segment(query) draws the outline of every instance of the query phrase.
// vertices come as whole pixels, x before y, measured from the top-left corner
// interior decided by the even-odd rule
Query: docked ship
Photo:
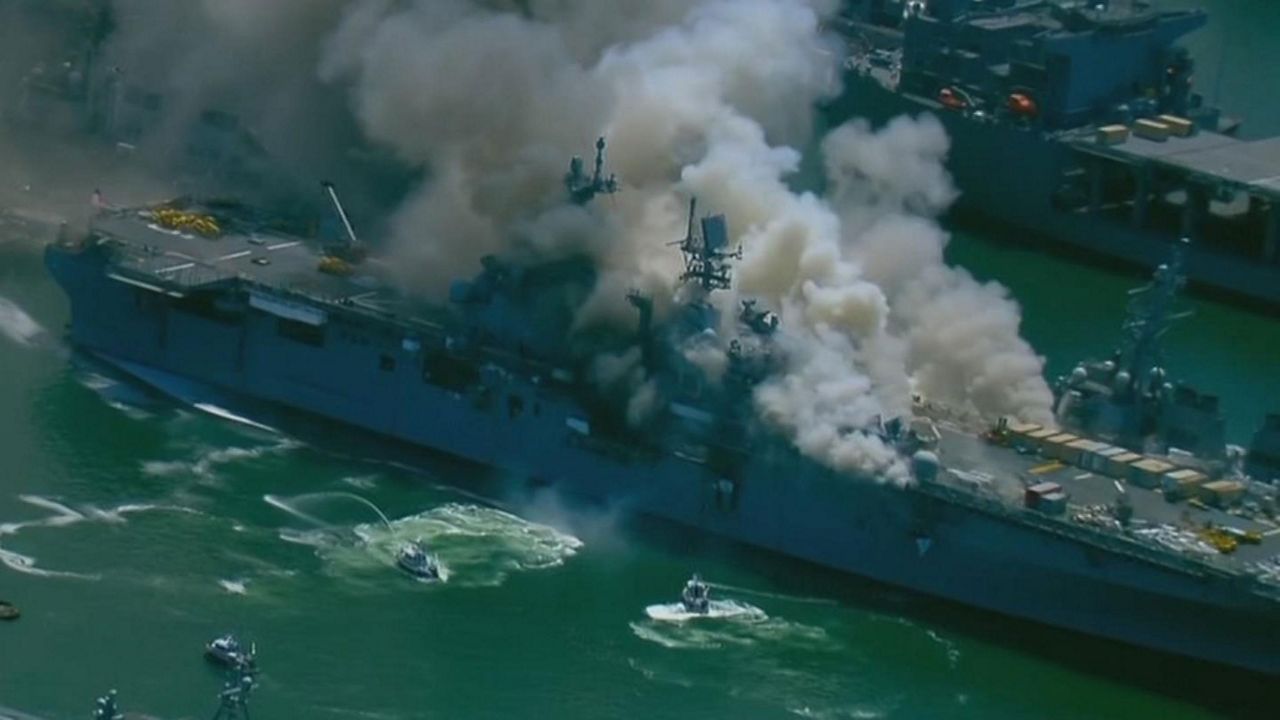
[[[1203,10],[1160,10],[1144,0],[847,0],[845,12],[832,25],[848,42],[843,94],[824,107],[831,127],[858,116],[880,125],[899,115],[934,114],[952,139],[947,164],[960,193],[952,212],[957,220],[1006,226],[1014,237],[1047,241],[1134,266],[1149,268],[1168,256],[1172,244],[1184,236],[1193,240],[1188,271],[1192,283],[1271,308],[1280,308],[1280,138],[1246,140],[1236,137],[1238,126],[1192,91],[1193,59],[1176,41],[1209,22]]]
[[[833,467],[805,454],[754,410],[753,391],[785,365],[778,317],[748,300],[725,318],[712,300],[731,285],[735,252],[724,215],[698,216],[691,202],[687,235],[671,243],[685,260],[669,313],[656,314],[654,298],[634,291],[635,327],[622,329],[658,388],[652,416],[636,425],[592,379],[585,362],[568,351],[570,319],[552,299],[594,287],[595,274],[587,257],[525,264],[490,257],[474,277],[454,284],[448,302],[426,302],[383,278],[378,255],[358,239],[331,186],[325,189],[340,232],[328,241],[287,234],[232,203],[180,200],[157,206],[101,210],[85,234],[47,246],[45,264],[70,300],[69,338],[77,348],[180,398],[245,398],[249,405],[281,406],[505,472],[499,474],[511,493],[550,486],[570,500],[608,503],[628,514],[653,516],[793,558],[983,609],[1163,651],[1276,675],[1280,670],[1280,530],[1275,515],[1276,432],[1264,433],[1249,453],[1223,447],[1216,401],[1176,384],[1159,368],[1159,339],[1174,317],[1183,264],[1175,258],[1135,300],[1119,352],[1110,359],[1083,364],[1058,384],[1060,428],[999,417],[987,423],[918,397],[912,416],[839,431],[873,438],[898,454],[910,477],[901,482]],[[600,173],[599,154],[593,176],[576,160],[566,179],[568,202],[584,204],[618,186]],[[729,361],[716,380],[680,351],[691,336],[720,338]]]

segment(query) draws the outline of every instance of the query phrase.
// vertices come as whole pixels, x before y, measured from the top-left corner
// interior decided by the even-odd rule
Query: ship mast
[[[1122,329],[1123,336],[1118,365],[1127,371],[1133,388],[1146,390],[1162,359],[1161,340],[1174,321],[1187,316],[1190,312],[1176,312],[1176,300],[1186,281],[1184,266],[1188,241],[1184,239],[1176,243],[1170,262],[1158,265],[1151,283],[1130,291],[1130,299]]]
[[[681,282],[699,287],[704,293],[730,288],[731,282],[731,260],[742,258],[741,248],[728,252],[728,232],[724,214],[703,217],[701,221],[701,234],[695,233],[696,198],[691,198],[686,236],[677,243],[684,257],[685,269],[680,278]]]
[[[606,179],[603,174],[604,154],[606,143],[604,137],[599,137],[596,142],[596,151],[593,174],[588,178],[584,172],[582,158],[576,155],[571,159],[569,169],[564,179],[565,186],[573,203],[580,205],[588,204],[597,194],[614,194],[618,188],[616,176],[611,173]]]

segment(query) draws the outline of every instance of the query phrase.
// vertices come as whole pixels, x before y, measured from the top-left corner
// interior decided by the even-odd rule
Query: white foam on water
[[[583,544],[580,539],[549,526],[531,522],[499,509],[471,504],[449,503],[424,512],[391,521],[390,527],[379,523],[360,524],[350,529],[354,537],[346,538],[332,530],[282,531],[281,538],[291,542],[314,545],[319,556],[327,562],[329,571],[342,576],[399,574],[398,580],[408,576],[396,567],[396,553],[405,542],[420,541],[440,562],[443,578],[468,586],[499,586],[511,573],[545,569],[560,566],[579,551]],[[304,515],[277,498],[269,498],[269,502],[300,517]]]
[[[863,707],[836,708],[824,709],[805,706],[787,708],[789,713],[804,718],[815,720],[877,720],[888,716],[888,712],[883,710],[875,710]]]
[[[203,402],[195,402],[193,407],[215,417],[251,427],[273,433],[280,433],[277,429],[273,427],[253,420],[211,403]]]
[[[244,579],[219,579],[218,583],[223,589],[232,594],[243,595],[247,595],[247,587],[248,580]]]
[[[204,515],[200,510],[178,505],[135,503],[133,504],[125,504],[112,508],[102,508],[92,505],[84,505],[79,509],[90,519],[115,524],[123,524],[127,522],[126,515],[148,512],[165,512],[198,515]]]
[[[32,495],[19,495],[18,499],[31,505],[53,511],[55,515],[40,521],[21,524],[21,526],[29,526],[35,524],[48,527],[53,527],[67,525],[79,522],[86,519],[85,515],[53,499]]]
[[[953,669],[957,668],[962,657],[962,653],[957,643],[945,637],[932,628],[922,626],[905,617],[897,616],[872,616],[876,620],[889,622],[909,628],[915,631],[923,633],[925,637],[943,651],[949,665]]]
[[[206,446],[198,449],[195,458],[188,460],[148,460],[141,463],[142,470],[145,474],[161,477],[193,476],[198,478],[207,479],[215,477],[217,469],[223,466],[255,459],[266,456],[286,453],[302,446],[300,442],[290,439],[283,439],[276,443],[251,447],[228,446],[215,448]]]
[[[355,488],[363,490],[369,490],[374,489],[377,485],[378,475],[361,475],[359,476],[346,476],[341,479],[342,482]]]
[[[824,629],[780,618],[771,617],[759,607],[734,599],[714,599],[707,614],[690,613],[679,603],[656,604],[645,607],[646,620],[629,623],[634,635],[642,639],[670,648],[717,648],[733,646],[744,647],[759,645],[794,648],[803,646],[813,650],[830,649],[837,645]]]
[[[45,332],[44,328],[14,302],[0,295],[0,334],[17,344],[24,347],[31,347],[37,338]]]
[[[126,522],[125,515],[154,511],[183,513],[201,515],[201,511],[188,507],[176,505],[141,503],[126,503],[110,508],[102,508],[89,504],[84,505],[78,510],[51,498],[34,495],[19,495],[18,499],[30,505],[53,511],[53,515],[45,518],[0,524],[0,535],[13,535],[25,528],[36,527],[50,528],[67,526],[87,521],[96,521],[117,524]]]
[[[278,537],[282,540],[289,543],[308,546],[319,549],[329,547],[334,544],[335,540],[331,532],[322,530],[299,530],[287,528],[281,528],[278,533]]]
[[[99,580],[101,576],[64,571],[47,570],[37,567],[35,558],[8,550],[0,547],[0,561],[9,568],[22,573],[43,577],[56,578],[68,578],[88,580]]]
[[[51,498],[34,495],[19,495],[18,499],[30,505],[52,511],[54,515],[33,520],[0,524],[0,536],[12,536],[27,528],[54,528],[65,527],[85,522],[97,522],[113,524],[124,524],[128,514],[156,511],[202,514],[197,510],[181,506],[138,503],[127,503],[111,508],[101,508],[91,505],[84,505],[79,511]],[[30,556],[0,548],[0,562],[17,571],[46,577],[67,577],[83,579],[98,579],[100,576],[64,571],[46,570],[36,567],[36,559]]]
[[[158,407],[155,399],[131,383],[106,376],[82,366],[77,368],[75,375],[78,382],[98,395],[108,406],[120,411],[130,418],[136,420],[144,420],[155,416],[147,409]]]
[[[958,665],[961,655],[959,648],[954,642],[944,637],[932,629],[927,629],[926,633],[928,637],[942,648],[945,652],[948,662],[952,669],[955,669]]]
[[[765,620],[769,617],[764,611],[754,606],[732,600],[711,600],[706,613],[696,613],[687,611],[681,603],[657,604],[648,606],[645,611],[651,619],[666,622],[684,622],[694,620],[705,620],[742,617],[753,622]]]

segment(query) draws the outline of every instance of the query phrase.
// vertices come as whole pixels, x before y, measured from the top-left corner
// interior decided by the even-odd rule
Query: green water
[[[127,710],[165,718],[212,716],[221,676],[200,659],[201,644],[228,629],[257,642],[264,674],[251,703],[256,718],[787,718],[1145,718],[1274,717],[1272,691],[1227,673],[958,608],[657,526],[627,527],[606,512],[568,511],[546,498],[504,514],[451,488],[483,481],[474,472],[436,462],[414,471],[379,461],[380,450],[343,437],[289,439],[181,410],[74,365],[60,337],[68,309],[30,244],[0,240],[0,329],[0,410],[0,593],[25,611],[19,622],[0,624],[0,718],[7,707],[44,718],[86,718],[93,697],[116,686]],[[1025,308],[1024,334],[1046,358],[1050,375],[1066,372],[1082,355],[1107,353],[1116,337],[1125,291],[1136,278],[962,235],[947,250],[951,260],[1008,285]],[[1169,336],[1169,366],[1180,376],[1222,394],[1232,441],[1245,442],[1265,412],[1280,410],[1280,322],[1198,299],[1192,316]],[[1215,25],[1198,40],[1203,90],[1218,56],[1255,65],[1254,81],[1278,85],[1280,2],[1219,0],[1200,3],[1215,12]],[[645,606],[668,602],[694,569],[725,587],[716,593],[764,612],[689,625],[651,620]],[[390,567],[396,542],[420,536],[437,548],[452,577],[441,587],[415,583]],[[1239,75],[1221,82],[1221,102],[1247,116],[1254,131],[1280,131],[1276,100]],[[374,501],[394,522],[386,529],[369,509],[347,498],[306,495],[351,492]],[[16,331],[15,307],[45,330],[29,336]]]

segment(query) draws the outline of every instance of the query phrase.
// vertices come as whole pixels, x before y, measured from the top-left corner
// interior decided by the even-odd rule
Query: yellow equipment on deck
[[[191,231],[207,237],[215,237],[221,233],[221,228],[217,222],[212,216],[200,213],[185,211],[169,207],[161,207],[152,211],[152,215],[157,224],[169,229],[184,231]]]
[[[326,255],[319,260],[318,270],[325,273],[343,277],[351,275],[353,271],[352,265],[343,259],[330,255]]]
[[[1217,527],[1208,527],[1199,532],[1200,538],[1210,545],[1219,552],[1223,554],[1228,554],[1235,551],[1238,546],[1237,540],[1228,533]]]

